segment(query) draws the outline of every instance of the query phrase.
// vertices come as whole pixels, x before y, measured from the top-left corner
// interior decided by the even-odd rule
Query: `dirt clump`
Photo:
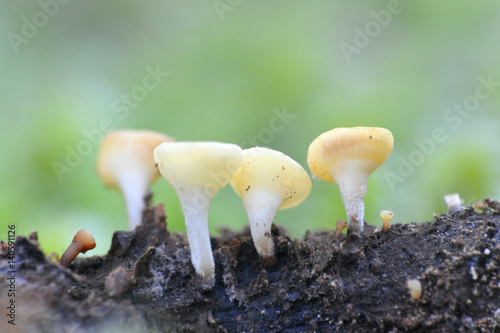
[[[241,232],[224,230],[220,237],[211,239],[216,266],[216,283],[212,290],[197,277],[191,264],[188,244],[185,235],[169,234],[163,204],[146,210],[142,224],[133,231],[118,231],[114,233],[110,250],[106,255],[75,260],[67,270],[44,255],[35,237],[18,236],[15,246],[17,319],[16,328],[24,332],[500,332],[500,203],[486,199],[489,208],[482,212],[469,207],[452,215],[437,215],[432,222],[392,225],[389,233],[366,224],[362,235],[344,235],[335,238],[335,231],[307,233],[303,239],[291,240],[283,229],[274,226],[273,233],[278,260],[276,265],[266,268],[259,258],[248,230]],[[7,291],[9,271],[7,247],[0,245],[0,288]],[[408,279],[418,279],[422,286],[422,296],[416,300],[412,298],[406,284]],[[4,317],[0,322],[0,332],[9,332],[12,328]],[[1,293],[0,304],[9,304],[5,293]]]

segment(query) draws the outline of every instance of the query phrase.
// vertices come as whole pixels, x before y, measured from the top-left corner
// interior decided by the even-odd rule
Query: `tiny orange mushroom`
[[[94,238],[92,234],[86,229],[81,229],[83,230],[78,231],[74,237],[72,242],[63,254],[60,260],[60,264],[64,267],[68,268],[79,253],[87,253],[85,252],[91,250],[96,247],[96,243]]]

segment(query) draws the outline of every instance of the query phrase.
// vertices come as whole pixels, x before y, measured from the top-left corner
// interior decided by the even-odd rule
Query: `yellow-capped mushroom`
[[[97,159],[97,174],[105,186],[121,191],[125,199],[129,220],[130,229],[133,229],[142,222],[142,212],[145,207],[144,199],[147,193],[148,187],[159,177],[159,173],[153,158],[153,151],[160,143],[174,140],[169,137],[161,133],[145,130],[120,130],[109,133],[104,139],[101,144]]]
[[[271,235],[271,224],[278,210],[295,207],[303,201],[310,193],[312,184],[309,176],[302,166],[288,156],[275,150],[259,147],[243,150],[243,162],[231,180],[231,184],[235,191],[242,199],[249,221],[253,240],[257,251],[266,264],[272,264],[275,260],[274,244]]]
[[[388,210],[382,210],[380,213],[383,223],[383,231],[389,231],[390,229],[390,223],[393,216],[393,212]]]
[[[366,194],[368,177],[374,171],[385,161],[392,151],[393,147],[393,137],[390,131],[384,128],[368,127],[354,127],[352,128],[337,128],[322,134],[313,141],[309,147],[308,156],[308,163],[312,172],[322,180],[337,183],[343,200],[348,221],[348,231],[356,233],[362,232],[364,220],[364,198]]]
[[[184,215],[187,234],[191,252],[192,263],[198,275],[210,282],[214,282],[215,272],[214,261],[210,241],[208,225],[208,219],[209,207],[212,199],[220,189],[227,185],[242,162],[242,150],[238,145],[216,142],[167,142],[159,145],[154,151],[154,159],[158,165],[160,172],[165,179],[175,190],[179,198]]]

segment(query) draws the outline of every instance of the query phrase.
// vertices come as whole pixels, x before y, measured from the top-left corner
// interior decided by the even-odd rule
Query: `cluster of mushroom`
[[[250,227],[256,250],[266,263],[275,262],[274,246],[271,237],[271,224],[278,209],[289,208],[297,205],[307,197],[312,187],[311,181],[305,170],[294,160],[282,153],[266,148],[257,147],[243,150],[238,145],[216,142],[164,142],[154,149],[154,158],[163,177],[175,190],[179,198],[184,213],[187,235],[190,246],[192,263],[199,275],[208,281],[213,281],[215,270],[208,229],[208,213],[211,200],[221,188],[230,183],[234,189],[241,197],[250,222]]]
[[[268,148],[256,147],[243,150],[238,145],[216,142],[176,142],[167,136],[156,132],[123,130],[111,133],[104,139],[98,156],[97,169],[98,175],[107,186],[121,190],[125,198],[131,228],[135,228],[141,221],[147,189],[160,173],[175,190],[182,206],[191,253],[191,261],[198,275],[213,284],[215,274],[214,263],[208,229],[208,214],[211,201],[218,191],[229,183],[241,198],[249,220],[252,237],[257,251],[265,264],[273,264],[276,260],[274,245],[271,235],[271,224],[278,210],[294,207],[304,201],[311,191],[312,185],[310,177],[301,165],[283,153]],[[338,128],[322,134],[309,146],[308,164],[314,174],[321,179],[338,184],[346,209],[349,232],[359,233],[363,230],[364,204],[368,176],[392,153],[393,139],[391,132],[385,129],[368,127]]]

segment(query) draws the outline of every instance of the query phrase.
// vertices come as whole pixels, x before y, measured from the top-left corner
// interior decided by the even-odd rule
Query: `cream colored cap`
[[[278,194],[284,199],[279,209],[284,209],[296,206],[306,199],[310,192],[312,187],[311,179],[302,166],[288,156],[282,153],[271,149],[259,147],[254,147],[243,151],[243,162],[231,181],[232,186],[240,197],[246,192],[258,189],[265,189],[268,191]]]
[[[103,140],[101,144],[97,159],[97,173],[102,182],[108,187],[118,189],[120,189],[119,179],[121,174],[132,171],[139,173],[148,180],[149,185],[159,176],[153,157],[153,152],[156,146],[163,142],[173,141],[173,139],[161,133],[147,130],[118,130],[108,134]]]
[[[242,163],[242,151],[240,147],[234,144],[215,142],[167,142],[159,145],[154,151],[154,159],[158,165],[160,172],[167,182],[178,191],[182,191],[196,187],[205,189],[205,193],[208,197],[212,197],[219,190],[228,184],[232,176]]]
[[[385,161],[392,151],[393,147],[393,138],[392,133],[388,130],[383,128],[369,127],[353,127],[351,128],[336,128],[330,131],[323,133],[314,140],[309,147],[308,156],[308,163],[312,172],[322,180],[330,182],[334,182],[333,174],[338,172],[342,173],[346,168],[356,167],[358,171],[369,175]],[[356,163],[344,163],[347,161],[356,161]]]

